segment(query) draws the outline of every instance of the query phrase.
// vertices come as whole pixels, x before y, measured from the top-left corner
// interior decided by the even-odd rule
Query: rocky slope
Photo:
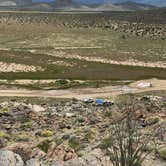
[[[139,36],[148,36],[161,37],[164,39],[166,35],[165,29],[166,29],[165,13],[164,10],[153,10],[155,11],[141,12],[135,12],[131,14],[131,12],[118,12],[98,13],[84,14],[64,13],[60,14],[52,13],[17,13],[11,13],[1,12],[0,19],[0,26],[8,26],[12,24],[18,24],[21,26],[35,25],[38,24],[46,26],[44,25],[52,25],[56,28],[62,27],[63,28],[67,27],[68,28],[99,28],[112,29]]]
[[[112,165],[108,155],[107,149],[110,145],[111,136],[110,134],[111,126],[120,120],[124,118],[123,106],[118,101],[123,101],[118,99],[115,105],[111,106],[98,106],[95,104],[88,104],[81,101],[73,100],[46,100],[14,99],[5,100],[3,99],[0,104],[0,165],[3,166],[60,166],[92,166],[96,165],[99,166],[110,166]],[[144,166],[164,166],[165,160],[166,122],[165,116],[166,107],[165,105],[166,97],[150,97],[136,96],[134,100],[138,101],[136,105],[137,109],[134,113],[138,123],[139,130],[146,134],[153,129],[154,133],[153,137],[153,141],[155,141],[155,148],[152,141],[145,150],[154,149],[145,161]],[[151,165],[147,165],[147,163],[152,163]]]

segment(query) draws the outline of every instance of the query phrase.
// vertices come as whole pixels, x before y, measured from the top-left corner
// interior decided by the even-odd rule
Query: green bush
[[[51,143],[51,141],[47,139],[43,141],[37,145],[37,147],[46,153],[47,153]]]
[[[166,160],[166,147],[163,147],[159,149],[158,152],[159,156],[164,159]]]
[[[53,136],[53,131],[49,130],[45,130],[41,132],[41,136],[44,137],[49,137]]]
[[[22,133],[18,135],[17,134],[16,139],[18,141],[28,141],[30,137],[30,136],[25,133]]]
[[[0,131],[0,138],[4,138],[8,136],[8,134],[4,132]]]
[[[33,124],[33,122],[29,121],[30,122],[26,122],[20,125],[20,128],[23,130],[31,128]]]
[[[2,108],[4,109],[0,109],[0,115],[8,112],[10,110],[7,108]]]
[[[71,148],[77,150],[79,149],[81,145],[80,140],[74,137],[70,139],[68,143]]]
[[[105,150],[112,145],[112,141],[111,137],[107,137],[109,138],[104,138],[99,146],[99,148],[103,149],[104,150]]]

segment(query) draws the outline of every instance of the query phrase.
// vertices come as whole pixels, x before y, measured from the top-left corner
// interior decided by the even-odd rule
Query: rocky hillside
[[[39,99],[12,99],[8,100],[1,99],[0,106],[0,166],[39,166],[41,163],[41,166],[91,166],[95,165],[100,166],[112,166],[107,149],[111,144],[111,139],[112,135],[111,133],[113,124],[119,123],[125,119],[125,108],[131,108],[130,104],[126,107],[122,106],[122,101],[119,97],[113,106],[98,106],[94,104],[90,104],[75,100],[61,101],[57,101],[49,99],[45,100]],[[165,97],[152,96],[148,97],[144,96],[132,96],[133,100],[137,101],[135,106],[135,110],[134,114],[136,119],[138,130],[144,133],[144,136],[148,137],[148,132],[153,130],[153,141],[150,141],[148,145],[143,151],[152,151],[143,165],[144,166],[148,166],[147,164],[151,163],[151,166],[164,166],[166,157],[165,154],[166,147],[165,143],[166,139],[165,103],[166,99]],[[154,140],[156,144],[152,144]]]
[[[30,13],[8,12],[1,12],[0,17],[0,24],[1,26],[5,25],[6,26],[14,24],[26,25],[26,26],[35,24],[54,25],[55,29],[57,27],[78,28],[82,27],[83,28],[99,28],[112,29],[132,34],[139,36],[143,36],[148,35],[158,37],[165,37],[166,22],[165,17],[166,17],[165,10],[153,10],[155,11],[139,12],[115,12],[93,13],[86,13],[82,14],[68,13]]]

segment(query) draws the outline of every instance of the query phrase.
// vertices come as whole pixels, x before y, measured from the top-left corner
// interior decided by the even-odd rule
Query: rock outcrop
[[[24,164],[20,156],[19,155],[14,153],[10,151],[0,151],[0,166],[24,166]]]

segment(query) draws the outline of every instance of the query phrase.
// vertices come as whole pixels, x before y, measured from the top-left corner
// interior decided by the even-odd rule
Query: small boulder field
[[[0,98],[0,166],[114,166],[112,159],[113,153],[119,149],[117,142],[121,139],[116,136],[115,126],[119,126],[123,123],[125,125],[128,113],[131,112],[134,118],[130,120],[135,122],[135,130],[140,139],[137,143],[133,142],[133,149],[145,143],[146,146],[142,146],[140,154],[147,155],[145,160],[140,164],[144,166],[165,166],[166,160],[166,100],[165,96],[158,97],[154,96],[146,96],[141,94],[139,95],[121,95],[116,98],[113,105],[98,105],[94,102],[88,103],[84,101],[73,99],[67,100],[57,99],[27,98]],[[120,132],[125,135],[124,142],[127,141],[126,130]],[[136,140],[136,136],[132,135],[133,140]],[[110,151],[113,147],[114,151]],[[146,139],[148,142],[144,143]]]

